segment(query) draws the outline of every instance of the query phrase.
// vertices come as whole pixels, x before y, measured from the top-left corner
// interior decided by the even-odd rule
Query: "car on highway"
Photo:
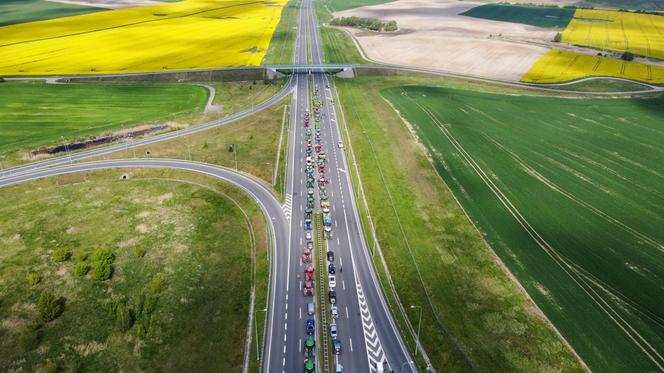
[[[339,317],[338,308],[336,305],[332,305],[330,309],[331,317],[333,319],[337,319]]]
[[[330,336],[334,339],[336,339],[338,334],[337,326],[335,323],[331,323],[333,324],[330,324]]]
[[[330,208],[328,207],[324,207],[322,210],[324,214],[330,213]]]
[[[331,288],[335,288],[336,286],[336,276],[334,275],[330,275],[329,278],[329,287]]]
[[[307,314],[310,315],[314,315],[315,311],[315,303],[311,302],[307,304]]]
[[[338,148],[343,148],[344,146],[342,141],[338,141],[337,146],[338,144]]]
[[[333,342],[333,348],[334,354],[339,355],[342,353],[342,345],[340,340],[338,339],[334,339]]]
[[[335,304],[336,302],[336,291],[332,290],[330,290],[328,295],[329,299],[329,301],[331,304]]]
[[[343,365],[337,363],[335,367],[335,373],[343,373]]]
[[[327,260],[330,262],[334,262],[334,252],[332,251],[327,251]]]
[[[335,274],[336,270],[334,263],[330,263],[328,266],[328,273],[331,274]]]
[[[312,232],[310,231],[306,231],[305,235],[305,239],[307,240],[311,240],[313,238],[312,236]]]
[[[308,241],[306,244],[306,248],[310,250],[313,250],[314,246],[312,241]]]
[[[307,373],[315,373],[316,369],[314,361],[312,360],[307,359],[304,363],[304,372]]]
[[[307,335],[313,335],[315,330],[315,321],[312,319],[308,319],[306,322],[306,329]]]

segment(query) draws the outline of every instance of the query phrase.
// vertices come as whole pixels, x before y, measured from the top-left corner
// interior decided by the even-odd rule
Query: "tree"
[[[60,299],[56,299],[53,293],[49,291],[43,291],[40,295],[39,300],[37,306],[37,310],[42,320],[47,322],[55,319],[61,315],[64,310],[64,302]]]
[[[112,251],[108,249],[96,249],[93,254],[92,259],[97,262],[105,262],[111,265],[114,260],[114,255]]]
[[[554,37],[553,41],[556,42],[561,42],[562,40],[562,35],[559,31]]]
[[[92,271],[92,278],[97,281],[103,281],[108,280],[112,276],[113,270],[113,266],[105,261],[99,261],[94,264]]]
[[[90,268],[88,264],[81,262],[76,264],[74,270],[76,275],[81,276],[81,277],[86,275],[89,271]]]
[[[622,60],[629,61],[633,61],[635,57],[635,56],[633,53],[629,52],[624,52],[621,57]]]

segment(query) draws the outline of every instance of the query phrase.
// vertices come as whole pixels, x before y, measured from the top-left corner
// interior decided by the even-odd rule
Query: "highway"
[[[342,148],[337,147],[341,137],[334,107],[330,104],[333,86],[325,73],[309,74],[305,71],[295,74],[295,90],[292,107],[285,209],[291,228],[288,262],[288,280],[284,293],[278,288],[282,309],[271,312],[270,330],[263,372],[298,372],[303,370],[304,353],[302,345],[306,337],[305,324],[307,318],[306,305],[314,299],[302,294],[304,265],[300,260],[306,240],[303,226],[307,192],[305,168],[306,159],[304,118],[305,112],[311,112],[310,129],[314,123],[311,97],[317,90],[322,102],[321,143],[328,160],[325,173],[332,217],[333,238],[326,241],[327,249],[335,253],[337,306],[340,315],[336,322],[343,350],[339,356],[328,356],[332,362],[341,364],[346,372],[371,372],[384,363],[385,371],[398,370],[406,363],[405,371],[411,371],[410,357],[384,301],[364,240],[351,184],[346,156]],[[318,28],[311,0],[302,0],[294,59],[295,64],[322,64],[323,58],[319,43]],[[318,371],[324,371],[323,337],[316,333]],[[325,303],[328,324],[330,305],[325,292],[322,298],[317,291],[315,301],[317,310]],[[316,279],[322,283],[327,282],[327,273],[321,273],[316,264]],[[320,212],[319,201],[320,193],[316,192],[315,212]],[[314,255],[314,263],[318,264],[318,250]],[[327,344],[333,340],[328,334]],[[316,317],[317,324],[323,321]]]

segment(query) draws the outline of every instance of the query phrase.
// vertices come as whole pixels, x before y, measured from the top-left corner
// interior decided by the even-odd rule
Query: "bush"
[[[393,20],[388,22],[385,25],[385,31],[390,32],[392,32],[397,31],[398,27],[396,21]]]
[[[59,365],[55,362],[49,359],[44,363],[44,365],[37,371],[40,373],[56,373],[60,371],[60,369]]]
[[[92,259],[96,262],[103,262],[109,264],[109,265],[113,263],[115,257],[112,251],[108,249],[98,249],[93,252]]]
[[[105,261],[98,261],[93,265],[92,269],[92,273],[91,275],[94,280],[99,281],[103,281],[108,280],[112,276],[113,270],[113,266]]]
[[[27,281],[30,286],[33,286],[39,284],[41,281],[41,276],[40,276],[36,273],[32,272],[34,273],[30,273],[27,277]]]
[[[37,306],[37,310],[42,320],[47,322],[55,319],[61,315],[64,310],[64,305],[62,299],[56,299],[53,293],[48,291],[43,291],[40,295],[39,300]]]
[[[86,261],[88,257],[88,253],[87,252],[79,251],[81,252],[77,252],[74,256],[74,260],[77,262],[82,262]]]
[[[71,250],[64,248],[59,248],[54,250],[53,255],[52,254],[53,258],[56,262],[63,262],[67,260],[71,257],[72,253]]]
[[[635,56],[633,53],[629,52],[624,52],[621,57],[622,60],[629,61],[633,61],[635,57]]]
[[[161,292],[164,288],[166,282],[164,276],[160,273],[153,275],[150,286],[150,289],[153,294],[157,294]]]
[[[142,258],[143,257],[146,255],[146,250],[142,247],[135,247],[135,251],[134,252],[136,257]]]
[[[123,300],[118,303],[115,310],[115,323],[118,330],[125,332],[131,328],[134,322],[134,316],[132,310],[127,306],[126,301]]]
[[[84,263],[80,262],[82,263],[77,263],[74,269],[76,275],[81,276],[81,277],[86,275],[89,271],[90,267],[88,264]]]

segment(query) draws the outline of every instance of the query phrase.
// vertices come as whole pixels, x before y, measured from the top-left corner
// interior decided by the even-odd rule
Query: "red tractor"
[[[309,281],[308,281],[304,283],[304,285],[303,292],[304,296],[313,296],[313,291],[314,291],[313,287],[313,283]]]

